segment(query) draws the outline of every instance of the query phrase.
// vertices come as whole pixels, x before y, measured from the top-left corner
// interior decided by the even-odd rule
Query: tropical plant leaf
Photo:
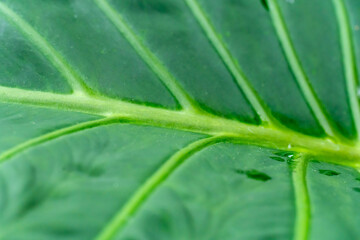
[[[10,240],[89,239],[105,240],[112,239],[278,239],[360,239],[360,148],[360,112],[358,96],[360,49],[360,2],[356,0],[210,0],[61,0],[0,0],[0,239]]]

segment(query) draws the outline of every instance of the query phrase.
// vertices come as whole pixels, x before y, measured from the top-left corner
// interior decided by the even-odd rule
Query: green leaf
[[[360,2],[356,0],[235,0],[69,0],[63,1],[47,0],[0,0],[0,239],[10,240],[89,239],[103,240],[118,239],[151,239],[155,240],[182,239],[299,239],[360,239],[360,110],[359,106],[360,18]]]

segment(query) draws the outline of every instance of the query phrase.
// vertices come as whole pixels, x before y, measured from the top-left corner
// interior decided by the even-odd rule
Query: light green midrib
[[[294,74],[299,86],[302,93],[320,125],[328,136],[340,139],[343,138],[339,136],[333,128],[333,124],[328,119],[327,115],[315,93],[308,79],[302,66],[295,50],[288,31],[279,6],[277,0],[267,0],[272,21],[279,40],[281,44],[289,64]]]
[[[355,146],[342,143],[341,142],[335,143],[328,139],[322,139],[305,135],[289,130],[272,127],[251,125],[234,120],[227,119],[208,114],[204,115],[187,111],[176,111],[134,104],[111,99],[96,97],[92,97],[81,95],[66,95],[10,88],[0,86],[0,101],[12,103],[29,104],[44,107],[48,107],[108,117],[117,117],[125,119],[134,123],[150,125],[201,133],[209,135],[227,135],[258,145],[282,149],[286,149],[290,144],[293,148],[321,156],[329,156],[324,160],[340,164],[360,167],[360,149]]]
[[[135,111],[134,105],[118,101],[84,97],[75,94],[69,96],[74,97],[71,101],[64,101],[68,104],[65,109],[95,114],[103,116],[110,116],[103,119],[82,123],[52,132],[30,140],[0,155],[0,163],[9,159],[16,154],[24,150],[53,139],[75,132],[94,127],[117,122],[122,118],[136,120],[136,116],[132,119]],[[126,222],[127,218],[133,214],[147,197],[181,162],[189,154],[194,151],[198,151],[219,139],[218,137],[211,137],[193,143],[179,151],[164,164],[130,199],[99,236],[98,240],[111,239]],[[139,54],[170,90],[185,109],[197,111],[197,106],[160,62],[141,42],[116,12],[103,0],[95,0],[103,11],[125,36]],[[253,90],[235,61],[195,0],[186,0],[189,6],[202,27],[242,89],[252,105],[264,122],[271,123],[271,118],[259,97]],[[41,36],[35,30],[12,11],[0,2],[0,11],[13,23],[19,28],[22,32],[50,61],[68,81],[75,92],[90,93],[84,82],[58,52]],[[359,138],[360,126],[360,112],[356,94],[357,72],[350,30],[345,7],[341,1],[333,0],[336,9],[341,32],[341,38],[349,99],[356,128]],[[278,34],[286,34],[287,39],[279,36],[302,91],[318,120],[328,135],[335,138],[336,134],[327,118],[325,113],[308,80],[293,47],[284,22],[282,22],[283,32]],[[307,163],[307,159],[300,159],[292,175],[295,189],[297,213],[294,240],[307,240],[310,215],[310,203],[305,179]],[[90,106],[84,105],[78,109],[66,108],[68,107],[81,106],[73,101],[78,99],[98,103],[103,107],[112,101],[111,105],[118,105],[129,107],[128,112],[106,112],[102,108],[95,109]],[[43,99],[39,98],[40,105],[52,106],[57,108],[63,103],[54,101],[48,105],[43,101],[49,101],[48,97],[53,96],[59,97],[65,100],[68,96],[53,94],[44,94]],[[249,127],[248,131],[252,134],[255,129],[264,131],[272,128],[249,126],[245,124],[237,123],[243,127]],[[214,135],[225,132],[204,130],[197,126],[197,131]],[[189,116],[197,116],[186,112],[180,112],[161,110],[169,114],[183,114]],[[271,129],[275,132],[288,132],[288,135],[297,135],[293,132]],[[277,6],[278,13],[277,19],[283,21]],[[354,147],[355,156],[359,157],[358,149]],[[212,117],[199,115],[204,120]],[[146,117],[143,121],[151,121],[151,117]],[[276,0],[270,1],[270,10],[272,2],[277,5]],[[217,118],[215,119],[227,122],[225,119]],[[25,103],[36,104],[38,103],[29,101]],[[334,148],[334,144],[329,144],[330,148]],[[234,137],[242,138],[234,134]],[[230,131],[232,135],[235,131]]]
[[[173,172],[188,158],[192,155],[204,148],[221,140],[221,137],[212,137],[199,140],[190,144],[184,148],[177,152],[164,163],[151,177],[147,179],[145,183],[141,186],[135,192],[124,205],[115,215],[95,239],[98,240],[109,240],[113,238],[122,228],[133,214],[138,210],[141,205],[154,190]]]
[[[9,8],[2,2],[0,2],[0,13],[3,14],[8,21],[17,27],[22,34],[36,47],[63,76],[67,81],[71,87],[74,92],[85,94],[91,94],[91,92],[79,75],[72,69],[70,65],[47,41],[44,37],[43,37],[25,21],[13,11]]]
[[[75,89],[82,89],[76,94],[85,93],[86,91],[86,87],[82,86],[82,80],[77,77],[75,73],[67,63],[51,46],[47,41],[43,38],[27,23],[11,10],[4,4],[0,2],[0,11],[24,33],[48,58],[58,69],[62,73],[64,74]],[[268,0],[275,27],[284,46],[285,52],[290,55],[287,59],[295,61],[291,65],[295,68],[296,72],[301,72],[299,74],[300,83],[304,83],[305,95],[313,96],[315,101],[311,101],[320,107],[314,109],[322,110],[321,106],[307,81],[306,77],[294,50],[279,9],[276,0]],[[104,12],[114,23],[124,35],[128,35],[127,37],[130,43],[136,48],[140,49],[140,55],[146,55],[151,58],[155,58],[155,65],[163,66],[161,64],[152,54],[140,41],[128,26],[123,21],[120,15],[111,8],[105,0],[95,0],[98,5]],[[215,45],[224,53],[225,58],[229,59],[228,61],[237,66],[233,61],[225,46],[198,5],[194,0],[186,0],[196,16],[207,32],[211,34]],[[331,136],[334,134],[329,134],[331,129],[330,123],[327,122],[326,116],[319,111],[315,110],[315,114],[324,116],[324,118],[319,118],[319,123],[324,122],[323,126],[326,132]],[[354,85],[354,78],[348,78],[349,88]],[[352,60],[347,60],[351,63],[345,66],[354,65],[353,53],[350,53]],[[170,73],[164,68],[160,72]],[[350,41],[347,35],[344,41]],[[351,97],[350,101],[354,103],[354,97]],[[177,84],[176,80],[173,79],[172,83]],[[53,101],[49,101],[54,105],[57,104]],[[347,30],[345,21],[345,27],[341,28]],[[241,74],[241,72],[238,68],[238,73]],[[343,12],[339,14],[346,14],[346,13]],[[192,103],[189,104],[193,107]]]
[[[267,108],[263,103],[260,97],[254,90],[246,78],[236,61],[230,53],[219,35],[196,0],[185,0],[188,6],[201,27],[206,34],[207,37],[217,51],[222,60],[228,69],[235,79],[240,88],[244,93],[248,100],[263,122],[269,124],[273,124],[276,122],[273,118],[269,112]]]
[[[169,90],[184,109],[196,112],[201,112],[202,110],[198,106],[198,105],[188,94],[178,82],[175,78],[153,53],[142,42],[123,18],[120,13],[116,11],[110,6],[106,0],[94,0],[97,6],[101,9],[105,16],[109,19],[119,31],[135,50],[142,59],[159,78],[162,82]]]
[[[345,74],[346,84],[349,102],[354,123],[357,134],[357,138],[360,139],[360,109],[359,102],[357,94],[358,84],[358,71],[356,62],[354,46],[353,42],[353,38],[349,21],[349,16],[348,16],[345,4],[342,0],[332,0],[334,7],[338,23],[339,29],[340,39],[343,57],[343,62]]]
[[[308,163],[307,156],[301,154],[295,161],[296,166],[292,171],[292,178],[294,187],[296,207],[296,213],[295,222],[294,235],[293,240],[308,240],[310,221],[310,203],[308,190],[306,180],[306,172]]]

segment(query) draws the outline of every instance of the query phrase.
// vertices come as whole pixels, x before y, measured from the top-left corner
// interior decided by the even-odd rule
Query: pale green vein
[[[187,4],[191,10],[193,14],[206,34],[209,40],[217,51],[222,60],[229,70],[244,93],[248,100],[260,117],[263,122],[269,124],[274,124],[274,121],[270,115],[270,114],[260,98],[249,83],[236,61],[228,50],[225,44],[222,40],[220,36],[217,32],[196,0],[185,0]]]
[[[95,240],[108,240],[113,239],[118,232],[123,228],[126,223],[136,212],[146,200],[162,182],[168,178],[170,174],[174,172],[185,160],[195,153],[210,145],[215,143],[221,140],[221,137],[212,137],[199,140],[190,144],[184,148],[177,152],[169,159],[149,178],[146,181],[130,198],[113,218],[105,227],[100,233]]]
[[[345,71],[346,83],[348,95],[354,123],[357,133],[358,140],[360,138],[360,108],[357,94],[358,86],[357,72],[358,73],[355,55],[354,50],[353,38],[349,21],[349,17],[343,0],[333,0],[333,3],[335,10],[339,27],[341,44],[343,58],[343,62]]]
[[[308,239],[309,230],[310,222],[310,204],[309,195],[306,182],[306,172],[308,161],[306,156],[299,156],[295,161],[295,167],[292,171],[292,178],[294,186],[296,206],[296,216],[295,223],[294,240],[304,240]]]
[[[297,55],[292,42],[279,6],[276,0],[267,0],[271,17],[276,31],[279,39],[288,61],[290,66],[291,67],[299,86],[307,102],[318,121],[328,136],[333,137],[338,137],[331,124],[322,106],[313,89],[303,68]]]
[[[72,133],[81,131],[87,129],[113,123],[121,121],[119,118],[107,118],[91,121],[81,123],[64,128],[60,129],[54,131],[35,138],[31,139],[12,148],[6,151],[0,155],[0,164],[10,159],[15,155],[28,149],[40,144]]]
[[[340,142],[334,142],[330,140],[309,136],[287,129],[268,126],[260,126],[252,125],[211,115],[206,115],[194,113],[186,111],[176,111],[134,104],[111,99],[96,97],[98,98],[81,95],[66,95],[3,87],[0,86],[0,102],[27,104],[64,110],[91,114],[109,117],[120,117],[137,124],[149,125],[195,132],[211,135],[232,135],[235,139],[240,139],[249,144],[252,143],[256,145],[288,150],[289,145],[295,150],[310,152],[318,156],[325,156],[324,161],[356,167],[360,167],[360,149],[356,146],[350,145]]]
[[[5,5],[4,3],[0,2],[0,13],[4,15],[8,21],[15,25],[26,38],[35,46],[39,49],[39,50],[51,63],[64,77],[72,88],[75,93],[89,94],[90,90],[86,86],[84,82],[81,78],[61,55],[61,54],[56,51],[45,38],[40,35],[33,27],[12,10]]]
[[[202,111],[198,107],[194,101],[183,88],[169,71],[151,51],[150,49],[145,46],[139,38],[125,21],[121,15],[105,0],[94,0],[98,6],[109,19],[116,27],[132,46],[139,55],[144,61],[152,70],[159,78],[175,97],[183,108],[192,111],[197,112]]]

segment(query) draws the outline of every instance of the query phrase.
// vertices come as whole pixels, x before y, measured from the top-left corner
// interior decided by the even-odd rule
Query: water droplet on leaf
[[[274,154],[281,157],[292,157],[296,154],[294,152],[290,151],[278,151],[280,152],[275,152]]]
[[[279,152],[275,152],[274,154],[278,156],[289,164],[291,165],[293,162],[296,156],[296,153],[291,151],[283,151]],[[275,160],[279,160],[280,162],[280,159],[274,159],[278,157],[269,157]]]

